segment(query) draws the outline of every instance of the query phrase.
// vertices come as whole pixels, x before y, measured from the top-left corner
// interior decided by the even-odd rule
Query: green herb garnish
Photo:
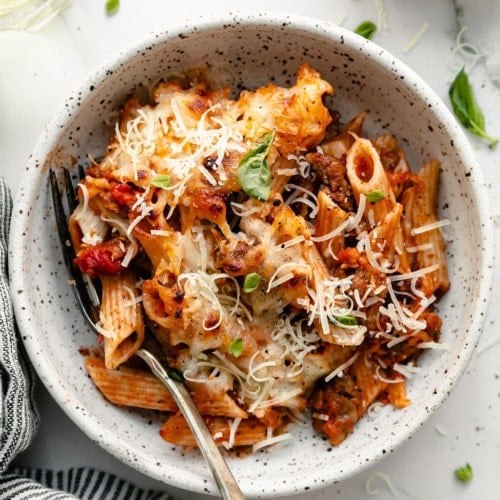
[[[105,5],[106,12],[108,15],[112,15],[116,13],[119,9],[120,5],[120,0],[107,0],[106,4]]]
[[[468,463],[464,466],[456,469],[454,472],[456,478],[463,482],[467,482],[471,480],[473,476],[473,474],[472,467]]]
[[[157,175],[151,181],[154,186],[161,188],[167,188],[171,186],[171,177],[168,175]]]
[[[491,148],[497,144],[499,139],[491,136],[485,132],[485,122],[483,113],[475,98],[474,91],[470,83],[467,74],[463,68],[455,78],[450,87],[449,91],[449,95],[453,110],[456,116],[465,128],[474,134],[486,140]]]
[[[228,348],[228,353],[237,358],[238,357],[242,354],[243,350],[243,339],[239,338],[235,338],[230,344]]]
[[[370,202],[374,203],[385,199],[385,193],[381,190],[373,190],[365,194],[367,200]]]
[[[275,134],[274,130],[261,137],[256,146],[244,155],[239,164],[238,171],[238,181],[245,193],[249,196],[256,198],[261,201],[266,201],[269,197],[270,193],[271,173],[267,158],[271,145],[274,140]]]
[[[260,283],[260,275],[254,272],[255,273],[249,273],[249,274],[245,276],[243,287],[243,291],[247,293],[253,292],[253,291],[257,289]]]
[[[340,316],[334,316],[334,320],[342,325],[349,326],[356,326],[358,325],[358,321],[356,317],[352,315],[344,315]]]
[[[357,34],[362,36],[367,39],[371,39],[377,30],[377,28],[375,24],[371,21],[365,21],[361,23],[360,23],[356,29],[353,31]]]
[[[180,382],[184,382],[184,378],[182,372],[174,368],[169,368],[167,371],[168,376],[173,380]]]

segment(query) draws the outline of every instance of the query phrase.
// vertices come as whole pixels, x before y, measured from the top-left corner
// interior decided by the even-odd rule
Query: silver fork
[[[219,449],[213,439],[210,432],[197,409],[184,383],[174,379],[175,373],[164,368],[156,356],[146,349],[141,347],[135,354],[143,359],[159,380],[166,386],[186,420],[197,441],[200,450],[214,478],[223,499],[232,500],[244,499],[243,494]],[[75,254],[71,241],[66,215],[56,174],[51,168],[49,174],[49,181],[55,215],[63,256],[70,278],[76,284],[72,287],[76,299],[87,322],[94,332],[98,334],[93,318],[93,301],[86,285],[84,276],[74,262]],[[62,190],[66,193],[67,202],[70,213],[76,208],[77,203],[76,194],[69,171],[63,168],[64,186]],[[80,178],[83,178],[84,172],[80,167]]]

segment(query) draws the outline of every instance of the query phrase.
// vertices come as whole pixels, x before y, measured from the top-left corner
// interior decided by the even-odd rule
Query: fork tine
[[[85,177],[85,172],[84,168],[81,164],[78,166],[79,176],[80,181],[84,179]]]
[[[67,221],[59,190],[58,182],[56,175],[51,168],[49,171],[49,176],[52,199],[59,237],[60,239],[63,250],[63,255],[67,269],[71,267],[72,256],[73,250],[68,243],[70,240],[70,234],[67,225]]]
[[[71,176],[67,168],[63,168],[64,178],[64,182],[66,189],[66,195],[70,213],[74,211],[78,204],[76,194]]]
[[[95,331],[96,327],[92,317],[93,306],[82,274],[74,262],[76,256],[74,251],[68,226],[67,220],[62,201],[56,174],[51,168],[49,171],[49,178],[52,198],[56,222],[64,260],[70,279],[74,281],[73,291],[79,306],[83,313],[86,320],[91,328]],[[63,168],[64,174],[66,191],[68,202],[71,208],[71,200],[76,204],[75,192],[71,182],[71,178],[69,172]]]

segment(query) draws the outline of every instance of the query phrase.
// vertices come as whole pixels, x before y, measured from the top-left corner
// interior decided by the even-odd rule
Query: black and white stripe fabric
[[[73,468],[68,470],[56,472],[33,469],[17,469],[11,474],[4,475],[0,481],[0,498],[5,499],[42,500],[67,500],[71,499],[90,500],[165,500],[169,498],[168,494],[147,490],[143,490],[123,480],[104,472],[86,468]]]
[[[0,374],[1,378],[0,393],[0,500],[67,500],[71,499],[94,500],[165,500],[171,497],[166,493],[140,489],[124,480],[103,472],[87,468],[76,468],[60,471],[46,471],[30,469],[9,469],[13,459],[29,446],[38,429],[39,416],[34,403],[33,391],[34,385],[34,374],[24,354],[22,345],[17,335],[10,295],[8,279],[7,245],[12,209],[12,201],[10,193],[0,172]]]

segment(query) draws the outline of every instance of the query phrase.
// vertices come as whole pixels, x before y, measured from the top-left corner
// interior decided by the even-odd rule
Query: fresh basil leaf
[[[255,273],[249,273],[249,274],[245,276],[244,282],[243,289],[244,292],[248,293],[252,292],[257,289],[260,283],[260,279],[261,279],[259,274],[254,272]]]
[[[371,21],[365,21],[361,23],[360,23],[354,31],[357,34],[362,36],[367,39],[371,39],[377,30],[377,28],[375,24]]]
[[[275,132],[274,130],[261,137],[256,146],[245,154],[239,163],[238,172],[238,181],[245,193],[249,196],[256,198],[261,201],[267,201],[270,194],[271,174],[269,165],[267,159],[268,154],[275,137]]]
[[[367,201],[374,203],[385,199],[385,193],[381,190],[373,190],[365,194]]]
[[[456,469],[454,472],[456,478],[463,482],[468,482],[471,478],[472,480],[473,474],[472,467],[468,463],[464,466]]]
[[[107,0],[106,4],[105,5],[106,12],[108,15],[112,15],[116,13],[119,9],[120,5],[120,0]]]
[[[167,371],[168,376],[173,380],[180,382],[184,382],[184,378],[182,372],[177,369],[173,368],[169,368]]]
[[[232,355],[237,358],[238,357],[242,354],[243,350],[243,339],[239,338],[235,338],[230,344],[228,348],[228,353]]]
[[[486,133],[485,129],[484,116],[482,110],[476,100],[473,88],[469,81],[468,76],[463,67],[456,76],[449,89],[449,95],[453,110],[455,115],[465,128],[474,134],[486,140],[491,148],[498,143],[499,139]]]
[[[343,325],[348,326],[356,326],[358,325],[358,321],[356,317],[352,315],[344,315],[342,316],[336,316],[334,317],[335,321]]]
[[[151,181],[154,186],[161,188],[167,188],[171,186],[171,177],[168,175],[157,175]]]

